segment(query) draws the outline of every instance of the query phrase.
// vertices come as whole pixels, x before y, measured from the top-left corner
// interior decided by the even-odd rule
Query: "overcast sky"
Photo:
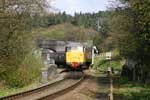
[[[73,15],[75,11],[76,12],[80,12],[80,11],[85,13],[86,12],[96,12],[100,10],[106,10],[110,0],[54,0],[52,4],[53,6],[54,7],[60,10],[61,11],[66,11],[66,13]]]

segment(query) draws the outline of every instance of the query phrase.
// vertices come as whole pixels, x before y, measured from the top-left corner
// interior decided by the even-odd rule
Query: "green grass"
[[[117,100],[150,100],[150,85],[140,84],[141,83],[131,82],[126,79],[127,78],[120,77],[118,77],[114,79],[114,99]]]
[[[121,70],[123,65],[124,65],[125,61],[125,60],[121,58],[118,50],[116,49],[115,49],[111,51],[112,55],[111,60],[106,60],[105,53],[101,53],[100,55],[95,56],[94,68],[103,69],[103,70],[107,70],[108,67],[113,67],[115,71],[116,70]]]
[[[4,86],[0,88],[0,97],[8,96],[9,95],[17,93],[28,90],[32,88],[34,88],[38,86],[38,84],[37,83],[33,83],[29,85],[21,88],[11,88]]]
[[[97,56],[96,55],[95,60],[94,64],[95,62],[94,67],[95,69],[97,66],[98,69],[102,69],[106,70],[108,66],[110,66],[114,68],[116,70],[121,70],[122,68],[123,63],[124,65],[124,60],[120,59],[113,59],[109,61],[104,58],[100,57],[101,56]]]

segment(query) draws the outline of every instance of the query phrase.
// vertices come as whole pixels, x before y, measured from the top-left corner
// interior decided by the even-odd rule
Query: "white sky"
[[[111,0],[55,0],[52,2],[52,6],[58,9],[62,12],[63,11],[67,11],[65,12],[72,15],[76,12],[80,12],[80,11],[84,13],[87,12],[98,12],[100,10],[106,10]]]

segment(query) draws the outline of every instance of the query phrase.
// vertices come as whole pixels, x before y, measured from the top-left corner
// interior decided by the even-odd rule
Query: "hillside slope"
[[[38,35],[38,38],[47,39],[52,39],[65,40],[76,41],[80,41],[93,40],[93,39],[98,33],[91,28],[85,29],[87,28],[79,27],[75,26],[69,23],[63,23],[65,24],[60,24],[51,26],[47,28],[42,28],[36,29],[32,31],[37,37]]]

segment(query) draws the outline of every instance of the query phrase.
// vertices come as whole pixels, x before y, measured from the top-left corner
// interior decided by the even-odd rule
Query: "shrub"
[[[40,74],[40,69],[43,65],[41,59],[39,55],[38,56],[36,55],[31,54],[33,53],[29,53],[25,58],[21,65],[15,70],[13,70],[9,72],[7,72],[5,80],[7,84],[11,87],[22,87],[29,84],[30,83],[38,79],[38,78]]]

